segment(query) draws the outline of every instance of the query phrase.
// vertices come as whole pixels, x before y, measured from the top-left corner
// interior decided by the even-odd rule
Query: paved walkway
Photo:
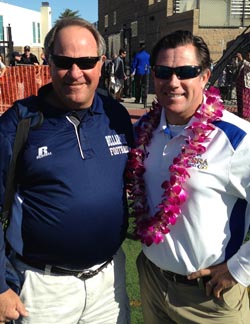
[[[142,103],[138,104],[139,103],[134,103],[135,99],[134,97],[128,98],[122,98],[125,100],[122,103],[127,109],[129,113],[131,116],[133,122],[134,122],[142,115],[149,110],[149,107],[151,107],[152,102],[155,96],[154,94],[149,94],[148,97],[147,101],[147,105],[146,109]]]
[[[147,102],[147,106],[148,107],[144,108],[143,104],[134,103],[135,99],[134,97],[128,98],[123,98],[124,100],[124,102],[122,103],[127,109],[132,118],[132,122],[134,122],[142,115],[150,109],[148,108],[152,106],[151,105],[155,96],[154,94],[150,94],[149,93]],[[230,111],[234,113],[237,113],[236,102],[225,102],[225,108]]]

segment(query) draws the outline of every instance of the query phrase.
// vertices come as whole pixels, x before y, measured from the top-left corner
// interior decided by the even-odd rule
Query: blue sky
[[[73,11],[78,10],[81,17],[88,20],[92,23],[96,22],[98,19],[98,0],[48,0],[50,6],[52,10],[52,24],[56,20],[65,9],[69,9]],[[3,2],[14,5],[37,11],[40,11],[40,8],[43,1],[37,0],[26,1],[22,0],[5,0],[1,2]]]

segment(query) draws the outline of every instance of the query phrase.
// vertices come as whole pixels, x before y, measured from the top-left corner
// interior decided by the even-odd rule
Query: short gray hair
[[[86,20],[78,17],[64,17],[66,18],[59,19],[56,23],[48,33],[45,38],[44,45],[44,51],[46,59],[49,60],[49,55],[54,54],[53,52],[54,48],[54,44],[57,33],[62,29],[69,26],[79,26],[83,28],[85,28],[91,32],[95,39],[97,44],[98,56],[105,55],[106,51],[106,46],[105,41],[101,34],[100,35],[99,31],[94,27],[95,26]]]

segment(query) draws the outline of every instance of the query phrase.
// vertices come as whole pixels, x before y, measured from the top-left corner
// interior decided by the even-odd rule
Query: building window
[[[177,0],[173,1],[173,13],[175,14],[180,12],[180,0]]]
[[[230,13],[230,22],[229,20],[230,25],[235,26],[248,26],[250,21],[250,0],[231,0]]]
[[[244,14],[245,16],[249,17],[250,15],[250,0],[231,0],[231,4],[230,11],[232,16],[240,16]]]
[[[131,22],[131,37],[137,37],[138,35],[138,23],[136,20],[135,22]]]
[[[250,0],[232,0],[228,1],[222,0],[200,0],[200,8],[199,13],[200,11],[199,23],[200,27],[241,27],[249,26],[250,22]]]
[[[0,40],[3,41],[4,40],[4,36],[3,23],[3,16],[0,16]]]
[[[197,0],[174,0],[173,3],[173,13],[179,13],[195,9],[196,7],[197,9]]]
[[[117,13],[115,10],[113,13],[113,25],[116,25],[117,23]]]
[[[41,36],[40,27],[40,23],[37,23],[37,31],[38,39],[37,40],[39,44],[41,41]]]
[[[108,15],[105,15],[104,18],[104,27],[107,28],[108,28]]]
[[[37,36],[36,35],[36,23],[34,22],[32,22],[33,37],[33,43],[36,43]]]

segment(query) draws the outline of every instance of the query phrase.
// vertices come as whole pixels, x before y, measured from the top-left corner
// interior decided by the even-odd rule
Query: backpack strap
[[[3,225],[3,228],[6,229],[8,225],[9,221],[9,216],[11,207],[13,202],[15,190],[15,178],[16,162],[19,154],[27,140],[28,135],[31,121],[31,117],[29,118],[21,119],[18,124],[14,144],[12,157],[10,163],[9,169],[7,175],[5,194],[1,216],[1,220]]]
[[[16,168],[17,160],[21,151],[23,149],[28,137],[29,131],[31,128],[34,129],[40,127],[43,122],[43,115],[39,108],[32,108],[32,102],[37,103],[37,98],[34,96],[15,102],[15,107],[18,118],[18,122],[17,127],[13,148],[12,155],[7,174],[5,192],[3,204],[2,211],[0,215],[0,220],[2,223],[3,230],[5,231],[9,223],[11,209],[14,198],[16,188],[15,179]]]

